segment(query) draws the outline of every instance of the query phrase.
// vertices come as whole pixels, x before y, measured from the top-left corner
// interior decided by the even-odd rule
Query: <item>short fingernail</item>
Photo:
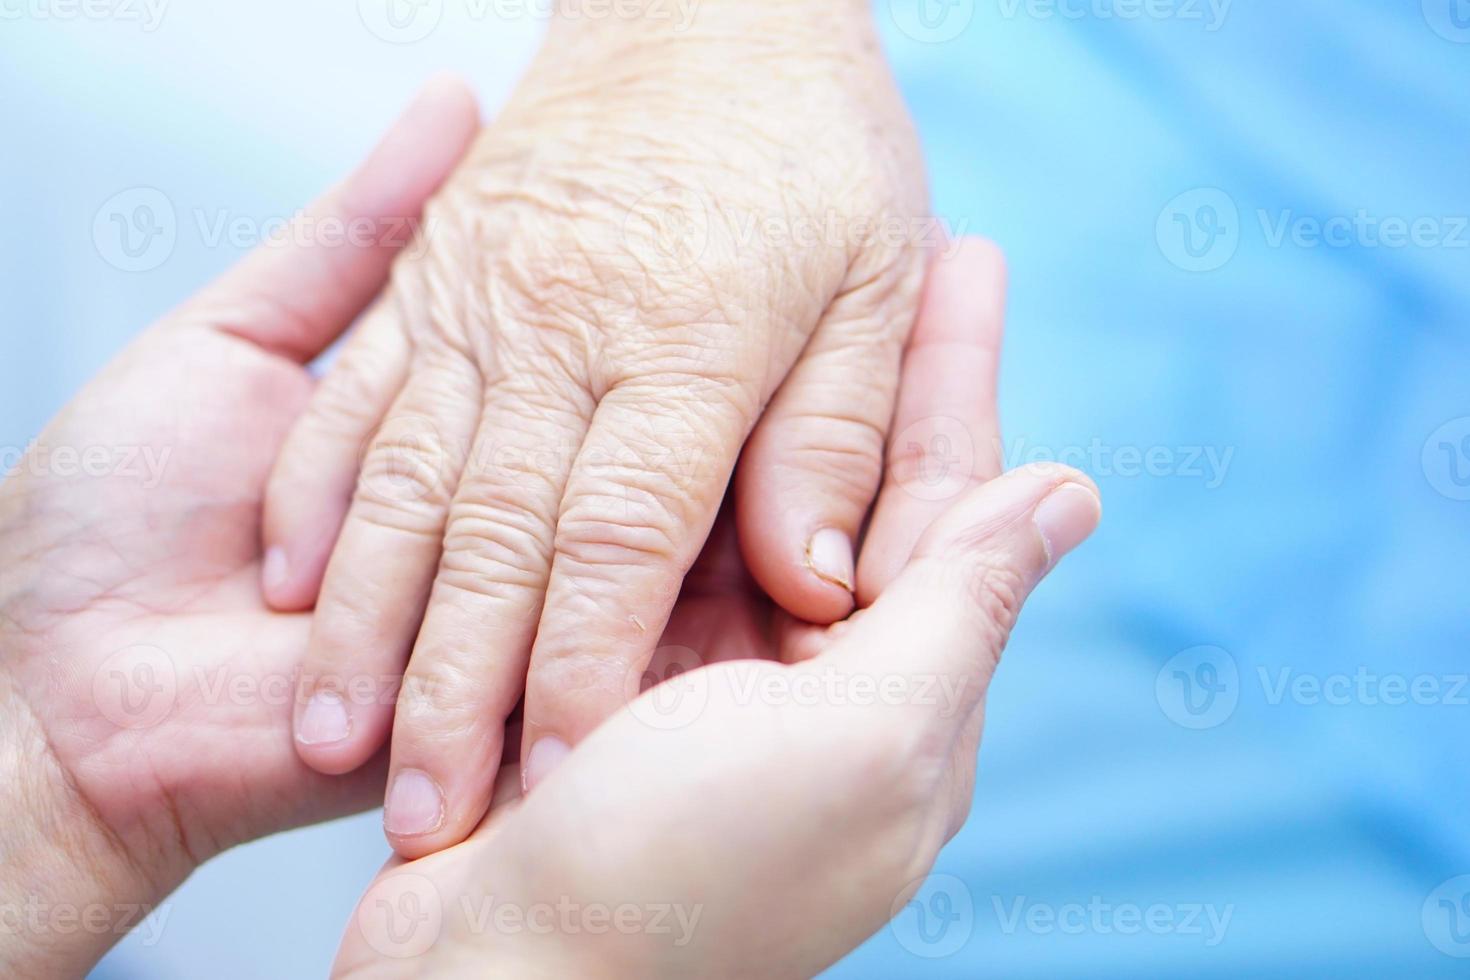
[[[386,800],[383,826],[389,834],[402,837],[419,836],[434,832],[442,826],[444,818],[444,796],[437,783],[424,771],[406,768],[397,774]]]
[[[342,697],[336,691],[324,690],[314,693],[302,713],[296,732],[296,738],[299,743],[307,745],[329,744],[343,741],[350,733],[350,718]]]
[[[285,585],[289,577],[289,565],[287,556],[284,549],[279,546],[272,546],[267,551],[264,557],[262,572],[262,580],[264,588],[267,592],[277,591]]]
[[[548,736],[540,739],[534,744],[528,757],[523,780],[523,790],[529,792],[549,775],[551,771],[561,764],[570,753],[570,747],[562,740],[554,736]]]
[[[1075,548],[1091,534],[1100,519],[1101,503],[1096,493],[1086,486],[1068,482],[1053,490],[1036,507],[1033,517],[1047,550],[1048,567],[1054,566],[1063,556]]]
[[[835,528],[824,528],[813,535],[807,547],[807,564],[818,576],[851,592],[853,588],[854,562],[852,543],[847,535]]]

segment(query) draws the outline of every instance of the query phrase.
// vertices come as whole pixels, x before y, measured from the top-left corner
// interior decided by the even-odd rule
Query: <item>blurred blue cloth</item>
[[[937,207],[953,229],[995,237],[1011,256],[1012,289],[1002,396],[1008,463],[1058,456],[1091,467],[1105,495],[1105,526],[1044,585],[1027,609],[993,689],[973,813],[914,905],[833,971],[833,977],[1466,976],[1470,951],[1470,778],[1462,753],[1470,712],[1463,542],[1470,527],[1470,334],[1470,5],[1463,0],[1246,2],[1090,0],[876,0],[897,72],[923,131]],[[131,277],[101,262],[90,241],[91,218],[108,195],[138,184],[260,215],[289,212],[355,160],[421,76],[441,64],[466,69],[490,97],[504,94],[535,33],[444,32],[417,46],[385,47],[347,15],[270,2],[237,9],[172,9],[156,33],[123,37],[118,25],[4,25],[0,113],[12,138],[0,164],[5,190],[0,280],[11,298],[0,379],[0,445],[19,445],[134,331],[235,257],[187,240],[157,272]],[[152,949],[131,938],[98,971],[102,977],[303,976],[324,971],[350,907],[386,850],[371,816],[246,847],[208,866],[178,896],[165,938]]]

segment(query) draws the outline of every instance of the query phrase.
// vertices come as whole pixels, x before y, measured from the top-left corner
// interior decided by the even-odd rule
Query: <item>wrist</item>
[[[548,21],[553,31],[581,30],[605,33],[614,32],[639,33],[647,36],[682,35],[693,37],[769,31],[776,26],[805,35],[830,35],[856,23],[870,23],[872,14],[871,0],[547,0]]]
[[[727,87],[746,68],[793,65],[793,58],[809,64],[882,59],[869,0],[552,0],[546,42],[536,67],[557,75],[581,75],[613,69],[640,75],[672,64],[707,70],[723,78]]]
[[[6,671],[0,668],[0,867],[0,976],[81,976],[129,931],[153,913],[158,894],[73,788],[48,747],[43,731]]]
[[[557,0],[544,44],[516,92],[483,136],[476,158],[544,160],[565,143],[581,153],[581,142],[619,133],[620,147],[657,155],[671,132],[693,145],[713,134],[737,135],[754,153],[771,146],[849,145],[843,139],[909,139],[907,115],[886,61],[867,0],[682,0],[693,6],[694,20],[680,21],[678,0]],[[636,137],[654,131],[654,145],[637,150]],[[843,150],[844,158],[867,153],[862,146]],[[608,7],[606,16],[590,16],[600,2]],[[570,11],[580,4],[588,5],[580,16]]]

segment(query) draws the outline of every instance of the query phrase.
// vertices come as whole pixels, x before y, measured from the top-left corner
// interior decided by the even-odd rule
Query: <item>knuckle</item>
[[[531,670],[526,677],[526,702],[538,705],[541,716],[598,721],[638,695],[637,689],[631,685],[636,669],[625,657],[591,649],[585,642],[575,642],[577,638],[585,639],[585,633],[578,636],[561,635],[552,637],[550,643],[538,643]]]
[[[523,505],[502,495],[462,497],[452,507],[444,538],[444,553],[441,562],[440,581],[450,586],[489,597],[509,597],[519,591],[544,589],[552,557],[550,521],[541,511],[545,508],[527,502]]]
[[[803,484],[813,475],[819,477],[824,487],[835,487],[843,498],[867,504],[872,497],[882,473],[885,436],[882,428],[866,418],[826,414],[780,421],[780,426],[786,431],[776,464],[779,469],[792,471]]]
[[[493,702],[492,692],[485,690],[486,664],[442,649],[416,662],[405,677],[399,696],[397,712],[415,742],[457,742],[495,728],[504,720],[501,706]]]
[[[668,477],[653,473],[627,474],[626,480],[598,479],[569,497],[555,531],[555,553],[584,569],[672,563],[682,557],[681,529],[688,527],[691,509],[682,493],[672,486]]]
[[[402,522],[406,530],[424,530],[449,503],[453,468],[441,442],[431,431],[414,431],[401,426],[393,426],[381,433],[373,441],[365,456],[359,473],[356,500],[363,508],[363,516],[370,520],[396,524]]]
[[[359,583],[344,583],[339,580],[330,588],[324,590],[316,610],[311,639],[306,660],[307,669],[338,680],[360,676],[356,672],[359,665],[377,661],[377,653],[393,653],[396,657],[398,650],[384,650],[383,632],[379,628],[382,618],[382,606],[374,589],[359,587]],[[372,655],[364,656],[365,650]]]
[[[555,549],[557,557],[570,562],[581,576],[615,573],[619,569],[631,566],[657,566],[673,564],[679,559],[681,550],[675,532],[667,522],[619,511],[627,502],[614,498],[602,500],[585,497],[577,504],[587,512],[565,515],[558,526]]]
[[[1026,580],[1018,570],[1007,563],[991,560],[982,560],[969,576],[968,587],[980,634],[985,639],[984,648],[992,660],[986,666],[990,671],[996,666],[1018,618],[1028,590]]]
[[[797,486],[811,485],[814,477],[821,493],[831,494],[841,501],[865,507],[871,502],[878,485],[881,474],[881,465],[873,455],[862,451],[840,449],[827,446],[804,450],[799,457],[781,468],[791,470],[795,476]]]
[[[461,475],[455,503],[464,502],[493,501],[508,497],[510,505],[530,507],[544,516],[545,505],[540,501],[561,496],[561,476],[569,450],[564,442],[548,439],[543,446],[525,447],[508,444],[483,446]]]

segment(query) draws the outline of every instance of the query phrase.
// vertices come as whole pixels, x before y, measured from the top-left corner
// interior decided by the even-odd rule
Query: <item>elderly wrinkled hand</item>
[[[807,0],[708,0],[687,24],[659,19],[663,4],[636,5],[638,17],[556,20],[529,76],[428,210],[419,242],[326,378],[286,445],[267,494],[264,589],[276,609],[317,608],[304,674],[311,689],[295,720],[301,757],[324,773],[353,771],[393,736],[385,828],[399,853],[416,857],[465,838],[489,807],[507,719],[524,699],[523,778],[534,784],[619,705],[648,662],[734,475],[739,539],[755,581],[789,613],[818,624],[838,621],[855,607],[854,544],[878,487],[899,370],[933,236],[916,139],[881,55],[866,4]],[[365,678],[393,687],[403,690],[394,698],[347,697],[343,689]]]

